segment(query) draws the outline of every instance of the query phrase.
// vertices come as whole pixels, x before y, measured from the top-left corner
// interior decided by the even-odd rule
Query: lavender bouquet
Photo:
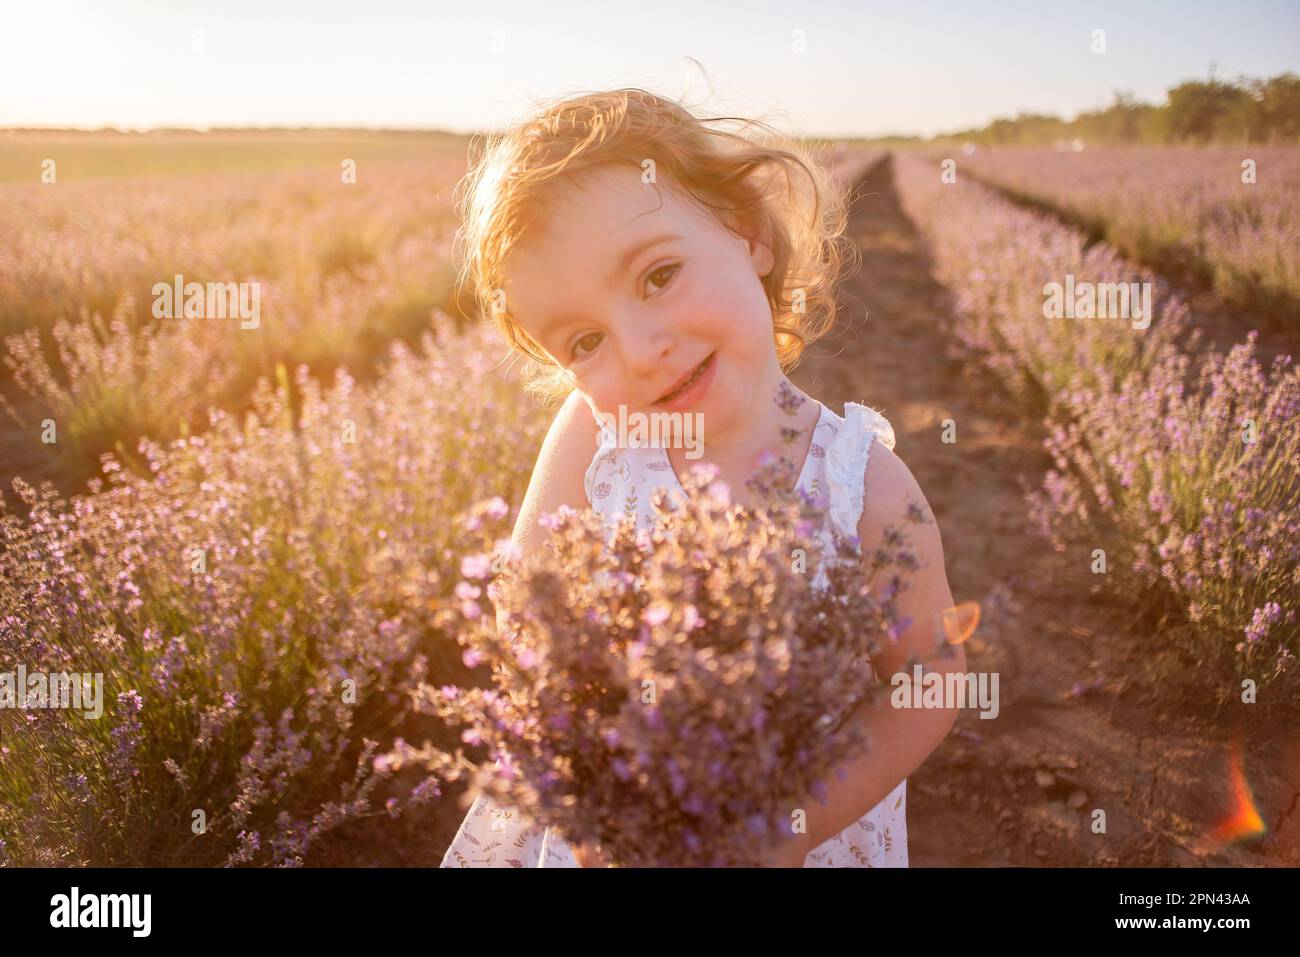
[[[895,608],[905,571],[916,566],[897,528],[864,564],[855,541],[835,537],[836,555],[824,563],[827,588],[814,585],[811,532],[826,506],[797,492],[755,509],[730,504],[727,487],[698,466],[684,484],[688,495],[674,511],[657,492],[653,528],[637,530],[628,516],[607,525],[597,513],[564,508],[548,518],[552,548],[525,563],[498,537],[495,551],[465,560],[456,593],[459,605],[444,624],[455,627],[469,664],[490,663],[494,689],[420,686],[416,707],[467,728],[461,739],[488,747],[488,762],[476,765],[463,754],[402,746],[398,761],[418,761],[451,780],[467,775],[489,796],[561,831],[569,841],[601,845],[604,855],[619,866],[755,866],[791,827],[792,817],[838,763],[866,743],[853,725],[837,726],[860,702],[889,688],[875,683],[871,664],[881,639],[906,627]],[[474,508],[466,527],[486,540],[506,534],[504,502]]]

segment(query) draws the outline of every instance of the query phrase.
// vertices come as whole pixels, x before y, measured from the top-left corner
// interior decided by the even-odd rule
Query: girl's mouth
[[[715,365],[716,351],[701,362],[683,383],[657,400],[652,404],[669,406],[680,405],[695,399],[710,382]]]

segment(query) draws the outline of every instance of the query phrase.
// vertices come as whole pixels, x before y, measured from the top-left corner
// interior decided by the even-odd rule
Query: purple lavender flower
[[[1265,637],[1270,627],[1281,619],[1282,611],[1279,603],[1268,601],[1264,606],[1254,609],[1250,625],[1245,630],[1245,634],[1248,641],[1253,644]]]

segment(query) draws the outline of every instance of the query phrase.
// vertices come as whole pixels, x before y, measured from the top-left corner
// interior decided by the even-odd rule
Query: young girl
[[[797,146],[778,137],[769,141],[712,128],[679,105],[640,90],[620,90],[562,100],[490,143],[462,183],[466,276],[512,346],[528,356],[527,387],[540,396],[566,396],[543,444],[515,527],[514,540],[525,554],[546,546],[539,518],[565,505],[650,521],[653,489],[685,494],[678,476],[705,461],[730,488],[733,502],[758,504],[746,481],[772,456],[788,458],[799,487],[830,499],[822,540],[857,537],[866,555],[911,506],[929,509],[911,473],[894,452],[890,424],[867,406],[847,402],[843,417],[800,391],[786,377],[807,344],[830,329],[835,317],[834,287],[852,250],[843,235],[848,203]],[[789,835],[768,860],[772,866],[907,866],[906,778],[944,738],[956,719],[955,709],[908,710],[864,705],[851,714],[873,744],[805,802],[806,833]],[[444,857],[441,866],[591,866],[602,861],[597,848],[570,847],[557,832],[479,794]],[[922,662],[927,670],[964,672],[964,654],[938,659],[935,640],[943,611],[952,605],[938,530],[932,521],[912,527],[911,546],[921,566],[903,595],[901,611],[913,624],[875,660],[878,681]],[[622,414],[695,413],[703,428],[702,457],[672,441],[670,447],[628,447],[615,427]]]

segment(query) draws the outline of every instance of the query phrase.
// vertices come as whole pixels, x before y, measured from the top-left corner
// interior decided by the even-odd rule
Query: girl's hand
[[[577,844],[572,847],[573,853],[580,867],[587,868],[596,868],[612,866],[608,859],[604,856],[598,845]]]

